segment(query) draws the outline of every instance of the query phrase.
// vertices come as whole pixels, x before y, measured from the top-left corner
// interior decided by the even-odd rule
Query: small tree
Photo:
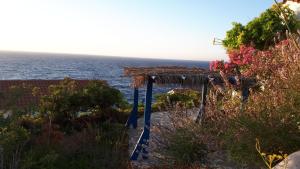
[[[40,104],[40,110],[43,115],[55,120],[57,122],[67,122],[74,119],[78,116],[78,112],[83,111],[90,112],[88,111],[98,112],[102,112],[106,113],[125,104],[122,93],[118,90],[111,87],[105,82],[101,81],[91,81],[87,86],[80,88],[76,85],[75,81],[70,79],[66,79],[58,85],[54,85],[49,87],[49,94],[42,97]]]
[[[259,17],[255,18],[246,25],[244,26],[240,23],[233,23],[233,28],[227,32],[226,37],[223,41],[223,45],[227,50],[238,49],[241,45],[252,46],[258,49],[266,49],[274,44],[273,41],[275,37],[279,36],[280,39],[285,39],[285,33],[289,27],[292,32],[296,32],[297,28],[297,21],[294,12],[287,7],[283,7],[282,5],[274,5],[261,14]],[[285,16],[286,24],[283,20],[283,16]]]
[[[82,99],[80,91],[77,87],[75,83],[75,82],[70,79],[66,79],[63,81],[58,85],[53,85],[49,86],[49,94],[47,95],[42,96],[40,103],[40,110],[43,115],[45,115],[53,117],[57,119],[61,119],[62,118],[66,120],[71,119],[75,117],[77,112],[80,110],[80,106],[82,105]]]

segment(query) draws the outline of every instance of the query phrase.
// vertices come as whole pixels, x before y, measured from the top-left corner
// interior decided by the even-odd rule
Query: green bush
[[[263,87],[261,91],[252,92],[247,103],[242,112],[235,108],[232,99],[225,102],[227,110],[225,109],[227,115],[230,115],[229,118],[221,120],[228,122],[225,128],[223,124],[223,135],[225,139],[224,144],[230,155],[233,159],[240,163],[262,166],[263,162],[255,148],[256,139],[260,140],[262,150],[269,154],[277,154],[281,152],[289,154],[300,150],[300,81],[299,62],[300,54],[298,44],[294,44],[293,38],[284,41],[267,51],[259,52],[254,56],[258,64],[252,65],[254,73]],[[268,53],[268,55],[263,54]]]
[[[61,84],[50,86],[48,95],[42,96],[39,107],[38,112],[33,114],[32,111],[25,109],[21,111],[17,109],[13,109],[11,115],[4,119],[3,113],[0,114],[0,159],[4,169],[8,168],[15,169],[66,169],[70,168],[83,169],[102,169],[128,168],[128,145],[127,130],[123,127],[128,115],[122,112],[123,107],[129,106],[124,100],[121,92],[102,81],[93,81],[84,88],[79,88],[73,80],[65,79]],[[22,94],[23,88],[13,88],[17,91],[18,97]],[[26,88],[26,92],[31,92],[38,94],[30,88]],[[9,105],[11,109],[14,105]]]
[[[278,6],[274,5],[261,14],[259,17],[255,18],[244,26],[239,23],[233,23],[233,28],[227,32],[226,37],[223,41],[223,45],[226,49],[230,50],[235,49],[239,49],[242,44],[247,46],[251,45],[258,49],[266,49],[270,46],[274,46],[274,38],[280,35],[285,38],[285,32],[288,30],[286,25],[285,25],[281,15],[281,11],[279,10]],[[296,32],[297,28],[299,28],[297,24],[298,24],[294,12],[287,7],[280,6],[285,13],[284,14],[286,17],[288,25],[292,32]]]
[[[43,144],[38,144],[30,146],[24,155],[21,164],[21,169],[66,169],[70,168],[83,169],[105,169],[126,168],[128,164],[128,143],[127,132],[123,126],[123,125],[106,123],[96,126],[92,126],[82,131],[74,133],[71,135],[65,135],[57,144],[48,146]]]
[[[83,88],[79,88],[73,80],[69,79],[66,79],[58,85],[53,85],[49,87],[49,94],[42,96],[40,103],[39,109],[43,116],[48,118],[56,123],[67,125],[73,120],[81,116],[80,112],[85,112],[85,114],[91,114],[98,116],[102,116],[103,121],[114,117],[109,117],[109,115],[113,115],[122,114],[121,109],[129,104],[124,100],[122,93],[118,90],[111,87],[106,83],[102,81],[91,81],[88,85]],[[119,122],[123,122],[123,120]]]
[[[300,137],[299,124],[300,118],[299,111],[292,111],[287,108],[282,108],[282,110],[275,110],[277,114],[272,114],[272,116],[267,112],[263,112],[257,113],[256,117],[244,115],[241,115],[234,119],[229,123],[229,128],[225,136],[225,140],[226,148],[229,152],[232,158],[239,163],[263,165],[263,163],[260,158],[255,148],[256,138],[260,140],[262,149],[267,152],[273,154],[273,153],[278,154],[280,151],[289,154],[299,150],[300,144]],[[232,144],[233,139],[235,143]]]
[[[5,168],[11,168],[16,169],[20,167],[20,161],[25,147],[29,141],[30,137],[30,132],[21,126],[19,126],[17,122],[18,118],[19,117],[14,117],[17,115],[14,115],[6,119],[1,119],[0,130],[0,155],[2,166]]]
[[[169,108],[173,108],[178,104],[180,104],[182,107],[187,109],[192,108],[196,106],[199,106],[200,98],[200,93],[196,91],[192,90],[184,90],[182,91],[176,91],[173,93],[167,93],[159,94],[155,95],[155,103],[153,104],[154,108],[158,109],[159,110],[168,110]]]
[[[167,139],[168,139],[169,143],[168,147],[166,151],[166,155],[172,159],[177,164],[183,165],[192,164],[196,162],[201,162],[205,161],[206,153],[207,155],[207,151],[206,145],[201,142],[197,137],[194,132],[193,132],[187,128],[182,128],[177,130],[174,133],[169,135]]]

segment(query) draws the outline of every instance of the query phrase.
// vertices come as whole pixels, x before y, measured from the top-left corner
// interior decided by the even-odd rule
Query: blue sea
[[[75,79],[98,79],[105,80],[112,86],[120,90],[130,102],[132,99],[133,91],[130,86],[131,79],[123,76],[123,68],[127,66],[134,66],[138,67],[143,66],[174,66],[197,67],[202,67],[207,68],[209,63],[206,61],[194,61],[172,60],[149,59],[114,57],[102,56],[80,55],[58,54],[38,53],[16,52],[0,52],[0,80],[25,79],[62,79],[65,77],[69,77]],[[154,87],[153,94],[165,92],[171,88]],[[141,89],[140,98],[144,98],[144,89]]]

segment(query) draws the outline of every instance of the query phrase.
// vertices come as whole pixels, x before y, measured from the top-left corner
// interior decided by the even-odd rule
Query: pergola
[[[147,160],[148,156],[148,152],[150,133],[151,110],[152,100],[152,93],[153,83],[160,86],[173,85],[178,85],[182,87],[195,89],[199,90],[200,89],[202,90],[201,97],[200,109],[195,122],[201,121],[202,117],[205,112],[206,98],[209,83],[215,85],[219,85],[224,86],[224,82],[222,78],[218,72],[210,71],[206,69],[202,68],[190,68],[173,66],[171,67],[128,67],[124,68],[124,75],[132,78],[132,86],[134,89],[134,97],[133,108],[131,113],[126,124],[127,128],[131,126],[135,129],[137,127],[138,99],[138,88],[146,85],[146,93],[144,115],[144,125],[143,130],[137,143],[131,155],[130,160],[137,160],[138,156],[142,151],[142,158]],[[244,83],[242,90],[242,100],[243,102],[248,98],[250,85],[245,85],[248,83]],[[231,84],[235,84],[236,82],[235,78],[229,76],[228,80]],[[242,81],[249,81],[246,79],[242,79]]]

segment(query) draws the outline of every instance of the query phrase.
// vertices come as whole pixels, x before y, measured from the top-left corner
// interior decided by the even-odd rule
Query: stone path
[[[160,154],[157,154],[153,153],[156,147],[153,138],[153,131],[156,125],[168,125],[170,122],[170,120],[168,116],[168,112],[157,112],[151,114],[151,122],[149,146],[149,159],[147,160],[143,160],[140,155],[137,161],[132,163],[135,167],[136,168],[148,168],[151,166],[153,166],[159,164],[158,159],[155,157]],[[139,118],[138,121],[138,125],[137,129],[133,129],[131,128],[127,131],[129,131],[129,154],[131,154],[134,149],[137,142],[143,130],[144,120],[144,118]]]
[[[149,159],[145,160],[141,159],[141,154],[136,162],[132,162],[133,168],[138,169],[145,169],[150,167],[157,166],[161,164],[161,161],[164,157],[159,153],[160,146],[159,148],[157,144],[156,146],[157,140],[158,140],[162,139],[157,137],[153,131],[158,127],[171,127],[171,122],[170,113],[168,112],[156,112],[151,114],[151,122],[149,146]],[[225,153],[223,152],[213,152],[208,154],[208,162],[210,167],[206,167],[209,169],[238,169],[234,164],[230,163],[226,160]],[[128,131],[129,137],[129,154],[131,154],[143,130],[143,125],[144,121],[143,117],[138,119],[138,125],[137,129],[132,129],[131,127]],[[198,111],[198,109],[193,109],[195,110],[189,110],[188,115],[189,113],[190,119],[191,118],[195,119]]]

